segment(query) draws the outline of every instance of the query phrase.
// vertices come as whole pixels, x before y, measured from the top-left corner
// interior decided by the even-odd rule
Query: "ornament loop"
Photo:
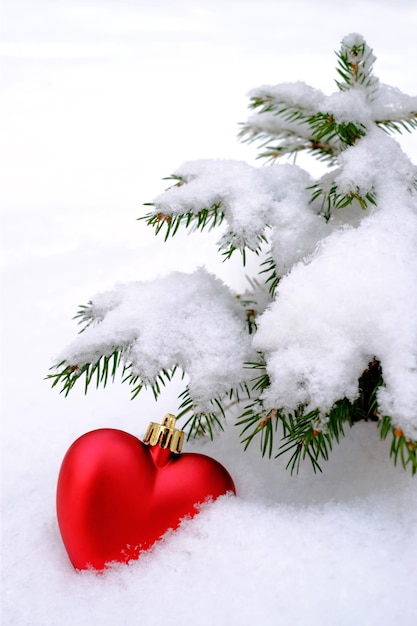
[[[158,445],[162,448],[168,448],[173,452],[181,453],[184,436],[184,432],[175,428],[176,418],[174,415],[168,413],[164,417],[162,424],[159,424],[151,422],[144,437],[143,441],[150,444],[152,446]]]

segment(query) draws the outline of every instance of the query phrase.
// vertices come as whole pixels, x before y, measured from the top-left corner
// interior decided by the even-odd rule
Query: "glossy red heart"
[[[108,563],[114,561],[125,562],[136,558],[156,541],[169,529],[177,528],[182,518],[195,515],[198,511],[198,504],[235,490],[232,478],[222,465],[208,456],[195,453],[175,453],[156,445],[147,445],[132,435],[116,429],[99,429],[85,434],[73,443],[64,458],[59,475],[57,489],[57,518],[62,538],[72,564],[78,569],[92,568],[100,570]]]

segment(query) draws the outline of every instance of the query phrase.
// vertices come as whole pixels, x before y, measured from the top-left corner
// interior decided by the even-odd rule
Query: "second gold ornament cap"
[[[173,452],[181,453],[184,436],[184,432],[175,428],[176,417],[169,413],[165,415],[161,424],[151,422],[143,439],[144,443],[148,443],[153,446],[158,445],[162,448],[168,448]]]

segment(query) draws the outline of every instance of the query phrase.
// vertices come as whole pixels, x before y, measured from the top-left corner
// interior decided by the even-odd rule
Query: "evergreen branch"
[[[90,299],[86,305],[80,305],[79,309],[73,319],[76,320],[78,325],[83,325],[83,328],[78,332],[83,333],[94,321],[98,321],[94,314],[93,309],[93,303]]]
[[[320,214],[324,216],[327,221],[334,210],[339,210],[351,205],[356,201],[363,210],[367,209],[369,204],[376,205],[376,196],[374,191],[370,191],[363,194],[358,186],[355,191],[344,193],[339,192],[337,184],[328,185],[324,185],[319,182],[307,187],[313,191],[309,202],[313,204],[316,200],[321,199],[321,203]]]
[[[204,411],[196,411],[195,403],[190,394],[190,390],[188,385],[179,396],[181,403],[178,408],[177,419],[187,418],[182,427],[183,430],[187,432],[187,441],[192,438],[208,436],[213,441],[216,431],[224,431],[223,423],[226,417],[226,412],[230,410],[233,405],[240,404],[243,400],[243,396],[245,400],[250,399],[250,391],[246,382],[244,382],[233,388],[225,395],[231,402],[224,407],[221,400],[218,396],[210,400],[214,410]]]
[[[344,434],[343,427],[344,423],[351,425],[350,406],[348,400],[340,401],[324,419],[320,421],[318,408],[304,415],[302,406],[293,414],[286,414],[281,410],[273,409],[268,411],[264,410],[262,400],[258,399],[248,406],[238,419],[236,425],[243,427],[241,431],[241,436],[246,435],[241,441],[246,450],[256,437],[260,434],[260,446],[262,456],[272,457],[274,444],[274,435],[280,424],[282,429],[281,443],[275,458],[291,453],[285,469],[290,469],[291,473],[299,471],[301,461],[308,458],[312,465],[314,472],[321,471],[319,460],[328,460],[330,452],[333,446],[333,440],[339,443],[340,437]]]
[[[152,212],[138,218],[138,220],[145,220],[147,225],[153,227],[156,235],[165,229],[164,242],[177,233],[180,226],[187,228],[191,227],[194,230],[204,231],[206,228],[210,230],[215,227],[221,225],[224,217],[224,213],[221,209],[221,202],[213,204],[209,209],[205,208],[195,213],[190,212],[179,214],[168,214],[160,212],[158,213]],[[154,206],[149,204],[148,206]]]
[[[248,334],[250,335],[257,331],[257,327],[256,319],[257,315],[256,310],[252,308],[248,308],[245,312],[246,312],[246,319]]]
[[[122,383],[126,382],[133,387],[131,395],[131,399],[135,398],[143,388],[152,390],[155,400],[157,399],[166,383],[171,381],[177,369],[176,365],[170,370],[162,369],[152,381],[143,380],[141,376],[131,372],[132,364],[126,364],[122,365],[124,354],[124,350],[117,348],[109,355],[102,355],[94,362],[87,363],[81,366],[69,364],[64,360],[51,368],[57,370],[57,373],[47,375],[46,378],[52,380],[52,387],[61,385],[60,392],[67,396],[74,386],[79,380],[84,379],[84,390],[85,394],[93,381],[98,389],[99,386],[106,387],[109,381],[114,382],[118,370],[121,369]]]
[[[378,423],[380,430],[380,435],[382,440],[386,439],[389,434],[393,435],[390,450],[390,456],[394,461],[394,465],[396,465],[399,460],[403,468],[406,469],[409,465],[412,475],[417,474],[417,442],[405,437],[402,429],[393,426],[391,418],[388,416],[383,416]]]
[[[265,94],[251,97],[248,105],[251,110],[256,110],[259,115],[266,113],[272,113],[276,116],[281,117],[287,122],[294,122],[299,124],[308,121],[308,119],[311,115],[312,111],[311,107],[302,106],[301,102],[295,105],[284,97],[278,97],[272,94],[264,93]]]
[[[179,395],[179,399],[182,400],[177,413],[177,419],[180,419],[191,413],[181,428],[187,432],[187,440],[198,437],[207,436],[213,441],[216,430],[224,431],[222,421],[225,417],[224,410],[219,400],[215,398],[210,402],[216,406],[218,410],[205,412],[195,411],[194,402],[190,395],[189,386]]]
[[[379,421],[379,415],[377,397],[378,390],[383,384],[382,370],[380,362],[375,357],[368,365],[359,379],[358,383],[359,393],[358,398],[353,402],[352,421],[354,422],[362,420],[369,421]]]
[[[286,467],[291,473],[298,472],[302,461],[309,458],[314,472],[321,471],[320,460],[327,461],[334,444],[339,442],[344,433],[344,425],[352,426],[356,420],[378,420],[377,390],[383,384],[381,367],[378,359],[373,359],[358,381],[359,393],[358,398],[352,403],[346,398],[337,401],[327,415],[321,416],[319,408],[304,414],[304,407],[300,406],[294,413],[286,413],[281,409],[265,410],[260,396],[248,405],[238,419],[236,425],[243,427],[240,432],[245,451],[257,436],[260,435],[261,454],[271,457],[273,452],[273,438],[280,425],[282,430],[281,443],[275,458],[290,454]],[[261,371],[260,375],[252,379],[252,390],[259,396],[269,387],[270,383],[264,362],[264,361],[246,364],[250,367]],[[413,461],[416,455],[417,443],[405,440],[393,448],[392,454],[406,460],[414,468]],[[381,431],[385,437],[389,429],[385,423]]]
[[[265,158],[270,163],[274,162],[277,158],[293,156],[295,158],[297,154],[304,151],[322,161],[328,161],[333,163],[343,147],[337,139],[324,142],[314,137],[311,131],[311,126],[308,122],[316,116],[311,116],[303,123],[305,128],[293,129],[284,126],[280,129],[277,129],[273,132],[250,123],[242,124],[242,128],[238,136],[243,142],[251,143],[256,141],[260,142],[260,152],[257,156],[258,159]],[[277,144],[270,143],[272,138],[278,140]]]
[[[387,132],[398,132],[400,135],[404,131],[411,133],[415,129],[417,128],[417,112],[411,112],[410,117],[402,119],[388,120],[375,120],[375,124]]]
[[[61,384],[61,391],[66,397],[76,383],[84,376],[84,389],[86,393],[94,377],[96,382],[96,389],[101,385],[105,387],[109,379],[114,380],[117,370],[121,364],[122,352],[117,348],[109,355],[103,355],[94,363],[87,363],[81,366],[68,364],[65,360],[50,368],[51,370],[55,369],[59,371],[54,374],[47,374],[46,379],[52,380],[52,388]]]
[[[261,267],[265,267],[258,273],[262,274],[266,274],[267,276],[265,283],[268,287],[269,292],[272,298],[275,294],[275,291],[277,287],[281,277],[277,274],[276,265],[274,260],[272,256],[269,256],[265,261],[261,263]]]
[[[340,51],[336,53],[338,60],[337,72],[344,82],[335,81],[338,87],[342,92],[357,85],[360,85],[368,88],[377,84],[377,79],[373,76],[372,71],[375,58],[371,49],[367,45],[361,36],[355,42],[349,43],[344,38]]]
[[[238,136],[248,142],[263,141],[260,146],[261,150],[257,158],[266,158],[271,162],[280,157],[294,155],[305,150],[320,160],[334,162],[336,158],[346,147],[354,144],[358,139],[366,134],[366,127],[362,124],[355,124],[351,122],[338,123],[332,114],[318,111],[303,120],[304,129],[289,128],[284,126],[273,131],[269,131],[261,126],[259,127],[250,123],[244,124]],[[274,144],[270,143],[272,137],[277,138],[280,143]]]
[[[247,368],[260,371],[258,375],[251,379],[251,389],[250,396],[255,391],[257,398],[246,407],[237,420],[235,425],[243,427],[240,433],[241,437],[250,431],[241,441],[245,450],[260,433],[260,445],[262,457],[267,453],[270,458],[273,450],[273,441],[278,422],[277,417],[277,412],[274,410],[265,410],[260,396],[264,390],[268,388],[270,384],[270,379],[266,369],[265,362],[263,356],[259,362],[249,362],[245,364]]]
[[[310,140],[303,140],[297,144],[293,141],[292,143],[279,145],[266,145],[263,151],[257,155],[257,159],[266,159],[266,164],[271,164],[277,159],[283,156],[292,156],[296,158],[297,154],[304,151],[323,162],[327,162],[331,165],[336,163],[336,159],[338,152],[335,146],[312,139]]]
[[[253,237],[251,237],[252,241],[248,241],[243,235],[239,235],[230,231],[222,236],[218,249],[222,253],[224,261],[229,260],[236,251],[240,252],[242,259],[243,266],[246,266],[247,254],[247,250],[254,252],[257,256],[261,253],[263,245],[269,241],[264,234],[258,234]]]
[[[304,415],[302,407],[293,415],[281,415],[283,426],[283,438],[284,442],[280,447],[277,457],[289,452],[293,452],[287,465],[291,472],[298,471],[301,461],[308,457],[312,464],[314,472],[321,471],[319,459],[328,460],[329,454],[333,446],[333,441],[339,443],[341,436],[344,436],[344,425],[352,426],[355,421],[364,420],[374,420],[378,419],[377,391],[383,383],[381,366],[377,359],[373,359],[358,381],[359,393],[358,398],[352,403],[345,398],[336,402],[328,414],[321,418],[318,409]]]
[[[294,471],[298,472],[302,460],[309,459],[315,472],[322,471],[319,460],[327,461],[333,446],[333,441],[339,442],[341,437],[344,433],[343,427],[345,423],[352,425],[351,412],[351,406],[348,400],[344,399],[336,403],[328,415],[321,418],[318,408],[304,415],[302,406],[293,414],[282,415],[283,431],[283,441],[275,458],[291,452],[291,456],[285,468],[290,468],[291,475]]]
[[[277,429],[278,421],[277,416],[277,412],[274,410],[267,411],[263,409],[263,404],[261,400],[257,399],[256,401],[247,406],[245,411],[239,417],[236,423],[237,426],[243,427],[240,433],[241,438],[247,431],[251,431],[240,441],[244,446],[245,451],[255,438],[260,434],[260,448],[262,457],[267,454],[270,459],[273,452],[274,433]]]
[[[351,146],[360,138],[366,134],[366,127],[362,124],[357,125],[352,122],[342,123],[338,123],[333,115],[329,113],[318,112],[318,113],[310,117],[308,121],[311,127],[313,136],[315,142],[321,142],[325,139],[327,143],[339,139],[344,145]]]
[[[251,379],[251,390],[257,392],[257,395],[259,395],[270,386],[270,379],[266,369],[266,363],[262,355],[260,353],[260,361],[252,362],[248,362],[244,364],[247,369],[258,370],[262,373]]]
[[[247,382],[244,382],[233,388],[228,392],[227,396],[231,402],[230,406],[225,407],[224,412],[226,412],[232,405],[241,403],[243,401],[242,394],[245,396],[245,400],[250,399],[251,395]]]
[[[178,366],[174,366],[171,370],[162,369],[158,375],[156,376],[155,380],[150,383],[143,385],[146,387],[149,385],[153,393],[155,401],[159,396],[162,391],[162,388],[166,386],[166,383],[171,381],[174,374]]]
[[[257,304],[254,300],[248,299],[242,299],[242,297],[238,295],[237,298],[244,309],[245,309],[247,330],[249,335],[253,334],[257,329],[256,319],[257,315],[256,309],[253,306]]]

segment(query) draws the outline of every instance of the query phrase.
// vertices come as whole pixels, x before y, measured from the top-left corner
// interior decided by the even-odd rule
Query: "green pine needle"
[[[286,467],[291,473],[298,472],[303,461],[309,459],[314,472],[321,472],[321,461],[327,461],[334,446],[344,436],[346,427],[351,427],[356,421],[378,421],[382,440],[390,434],[393,436],[390,452],[395,464],[400,462],[405,469],[410,468],[413,475],[417,472],[417,442],[406,438],[401,430],[392,426],[390,417],[379,418],[377,398],[378,389],[383,385],[382,369],[378,359],[373,359],[358,381],[359,396],[353,403],[346,399],[338,400],[327,415],[322,416],[318,409],[305,413],[302,405],[293,413],[287,413],[279,409],[265,410],[261,396],[263,391],[269,387],[270,381],[263,361],[247,364],[251,369],[261,371],[252,381],[251,394],[257,393],[257,398],[247,405],[235,424],[241,427],[241,440],[245,450],[256,440],[259,440],[261,455],[270,457],[274,454],[276,433],[280,432],[280,444],[274,458],[290,455]]]
[[[224,410],[220,400],[216,398],[210,401],[216,407],[217,411],[206,411],[208,412],[195,411],[195,405],[190,393],[188,385],[179,397],[181,403],[178,409],[177,416],[178,420],[188,416],[181,428],[187,433],[187,440],[198,437],[207,436],[213,441],[216,431],[224,431],[223,422],[225,415]]]
[[[395,466],[399,461],[404,469],[410,468],[412,475],[417,474],[417,442],[405,437],[403,431],[399,428],[393,427],[390,416],[383,416],[378,423],[381,439],[386,439],[390,433],[392,438],[390,450],[390,456],[393,460]]]
[[[60,392],[67,396],[74,386],[80,380],[84,380],[84,392],[86,393],[93,382],[96,388],[102,387],[106,387],[108,382],[114,382],[117,372],[121,371],[122,382],[126,382],[132,386],[131,400],[135,398],[143,388],[152,390],[155,400],[158,398],[166,384],[171,381],[177,369],[176,365],[170,370],[162,369],[152,381],[144,380],[138,375],[131,372],[132,364],[123,364],[124,350],[117,348],[109,355],[102,355],[93,363],[87,363],[81,366],[69,364],[65,361],[63,361],[49,369],[58,371],[54,373],[48,374],[46,378],[52,381],[52,387],[61,386]]]
[[[219,202],[208,208],[203,209],[195,213],[189,212],[181,214],[167,214],[160,212],[156,213],[152,212],[137,219],[145,220],[147,225],[153,227],[157,236],[160,232],[164,233],[164,242],[177,233],[180,227],[187,229],[198,230],[202,232],[206,229],[210,230],[215,227],[220,226],[224,218],[224,213],[221,209],[221,203]]]
[[[262,274],[266,274],[267,278],[265,279],[265,283],[268,287],[269,292],[272,298],[274,297],[276,289],[279,283],[281,277],[277,274],[276,265],[274,260],[272,256],[269,256],[260,266],[264,268],[258,273]]]
[[[334,210],[339,210],[347,207],[357,202],[362,210],[368,209],[369,204],[376,205],[376,196],[374,191],[363,193],[358,186],[356,190],[348,193],[341,193],[335,183],[329,186],[319,182],[308,187],[312,192],[310,203],[313,203],[321,199],[321,205],[319,213],[324,216],[327,221],[330,218]]]
[[[403,131],[410,133],[417,128],[417,112],[412,112],[409,118],[404,119],[388,120],[378,120],[375,122],[377,126],[381,128],[387,132],[397,132],[401,135]]]

